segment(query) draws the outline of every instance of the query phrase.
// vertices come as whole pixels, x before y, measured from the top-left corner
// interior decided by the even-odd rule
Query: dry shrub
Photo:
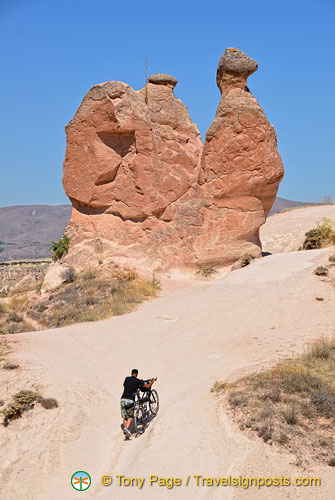
[[[74,323],[95,321],[118,315],[124,314],[131,311],[141,302],[157,295],[157,288],[151,281],[141,278],[131,269],[122,269],[113,267],[107,274],[105,270],[97,270],[87,269],[80,274],[74,283],[69,283],[55,292],[51,296],[30,309],[28,315],[40,323],[48,327],[57,327]]]
[[[89,281],[93,280],[97,277],[97,273],[94,269],[90,268],[86,268],[81,274],[81,278],[85,281]]]
[[[327,457],[320,449],[326,445],[330,456],[335,456],[335,443],[332,435],[335,422],[335,337],[329,339],[321,338],[317,340],[301,355],[295,358],[287,360],[266,371],[250,375],[230,384],[216,383],[211,392],[223,393],[223,398],[231,412],[232,418],[236,419],[242,429],[249,429],[254,432],[266,442],[277,443],[302,456],[310,454],[316,462],[328,464]]]
[[[44,409],[49,409],[56,408],[58,407],[58,403],[56,399],[54,398],[41,398],[40,397],[39,402]]]
[[[224,391],[227,386],[227,384],[222,382],[216,381],[214,385],[211,389],[211,392],[219,392]]]
[[[319,266],[314,270],[314,274],[318,276],[328,276],[329,272],[328,268],[324,266]]]
[[[19,365],[16,363],[7,362],[3,365],[3,369],[9,370],[13,370],[19,368]]]
[[[256,257],[253,255],[249,253],[247,253],[242,257],[241,264],[241,268],[245,267],[251,263]]]
[[[5,309],[9,312],[20,312],[22,311],[27,300],[27,297],[14,297],[6,304]]]
[[[313,343],[308,350],[307,357],[310,359],[316,358],[317,359],[328,359],[332,357],[335,358],[335,337],[330,339],[324,338],[326,337],[322,337],[313,342]]]
[[[312,229],[305,233],[305,239],[303,245],[304,250],[322,248],[335,244],[335,222],[327,218],[323,218],[322,220],[317,222],[316,228]]]
[[[2,412],[4,418],[3,425],[6,426],[8,425],[10,421],[18,418],[22,416],[23,412],[33,408],[36,403],[40,403],[44,408],[49,409],[53,408],[58,407],[57,399],[51,398],[44,398],[37,392],[29,390],[22,390],[12,396],[12,401]]]
[[[288,406],[283,412],[283,416],[286,422],[290,425],[294,425],[298,423],[298,411],[296,406],[292,404],[293,405]]]
[[[197,268],[196,274],[201,277],[206,278],[211,276],[217,272],[215,268],[212,266],[208,264],[200,264],[202,265],[198,265],[198,270]]]
[[[16,312],[13,312],[9,313],[9,320],[15,322],[15,323],[19,323],[23,321],[23,317],[17,313]]]
[[[3,421],[4,427],[8,425],[9,421],[19,418],[25,410],[26,411],[32,408],[39,398],[39,394],[33,391],[29,390],[22,390],[15,394],[14,394],[12,398],[13,400],[2,412],[4,416],[4,423]]]
[[[238,391],[230,394],[229,399],[229,401],[232,407],[242,406],[242,407],[247,405],[248,401],[248,397],[242,392]]]
[[[116,265],[112,265],[96,269],[87,268],[74,279],[70,268],[65,268],[65,272],[70,272],[67,282],[46,296],[42,296],[40,300],[26,306],[26,297],[13,297],[9,304],[1,306],[0,317],[0,333],[16,333],[34,330],[31,324],[24,320],[23,311],[41,327],[53,328],[84,321],[95,321],[118,315],[124,314],[135,309],[137,305],[143,301],[156,296],[159,283],[154,280],[141,278],[135,271],[129,268],[122,268]]]

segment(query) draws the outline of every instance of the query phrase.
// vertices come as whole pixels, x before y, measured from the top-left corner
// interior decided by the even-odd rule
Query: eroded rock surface
[[[283,174],[283,167],[277,149],[275,132],[255,99],[247,88],[247,77],[257,69],[257,63],[237,49],[227,49],[220,60],[217,73],[217,82],[222,94],[215,118],[206,135],[205,146],[184,104],[173,95],[177,79],[170,75],[158,74],[150,76],[144,89],[136,91],[122,82],[108,82],[95,86],[88,92],[73,119],[67,126],[67,146],[64,164],[64,188],[73,205],[72,217],[67,232],[71,241],[69,254],[65,258],[66,262],[78,268],[109,258],[118,261],[151,269],[164,269],[202,264],[223,265],[234,262],[247,252],[260,255],[259,227],[263,224],[275,198],[278,186]]]

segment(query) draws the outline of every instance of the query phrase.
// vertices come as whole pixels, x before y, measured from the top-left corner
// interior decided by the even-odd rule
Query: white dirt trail
[[[0,428],[0,499],[51,500],[83,498],[101,500],[115,498],[119,500],[170,498],[177,499],[333,499],[335,487],[334,469],[330,467],[314,467],[304,470],[295,465],[295,457],[278,451],[258,439],[250,440],[227,417],[220,401],[210,390],[216,380],[226,381],[269,366],[284,357],[300,351],[311,340],[334,331],[335,310],[334,306],[335,288],[312,273],[315,267],[328,261],[329,249],[313,251],[278,254],[259,259],[251,265],[216,280],[177,290],[142,305],[134,313],[95,323],[87,323],[54,330],[13,335],[9,337],[13,358],[21,365],[18,370],[1,374],[0,396],[7,401],[15,391],[40,385],[45,396],[58,398],[59,408],[47,411],[37,407],[5,428]],[[135,366],[141,378],[158,377],[156,385],[161,400],[160,411],[143,436],[124,442],[120,427],[119,401],[123,380]],[[313,488],[277,487],[249,488],[196,486],[193,474],[214,477],[233,475],[269,477],[321,476],[322,486]],[[183,483],[191,476],[189,484],[171,489],[147,485],[150,475],[182,477]],[[73,490],[70,484],[71,475],[78,470],[88,471],[92,478],[92,485],[87,491],[79,493]],[[115,479],[116,474],[147,479],[143,488],[118,486]],[[104,473],[115,477],[110,487],[101,486],[100,479]],[[316,301],[315,296],[322,296],[325,301]]]

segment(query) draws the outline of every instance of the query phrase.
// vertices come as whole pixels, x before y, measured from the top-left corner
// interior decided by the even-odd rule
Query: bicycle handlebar
[[[153,379],[146,379],[148,380],[143,380],[144,384],[148,384],[152,382],[150,381]],[[157,381],[157,377],[153,380]]]

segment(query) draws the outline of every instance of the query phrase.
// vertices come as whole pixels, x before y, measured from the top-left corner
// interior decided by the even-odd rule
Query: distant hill
[[[28,205],[26,206],[13,206],[0,208],[0,261],[15,259],[33,259],[43,257],[50,257],[50,242],[53,240],[58,240],[63,234],[71,215],[71,205],[60,205],[56,206],[42,205]]]
[[[71,216],[71,205],[58,205],[54,206],[46,205],[28,205],[24,206],[13,206],[0,208],[0,261],[10,260],[43,258],[51,256],[50,245],[51,240],[57,241],[62,236]],[[277,198],[269,215],[277,213],[286,209],[306,205],[312,205],[312,203],[306,203]]]
[[[273,215],[274,214],[290,208],[292,208],[304,206],[310,206],[315,205],[315,203],[307,202],[301,202],[289,200],[283,198],[277,197],[274,203],[269,215]]]

